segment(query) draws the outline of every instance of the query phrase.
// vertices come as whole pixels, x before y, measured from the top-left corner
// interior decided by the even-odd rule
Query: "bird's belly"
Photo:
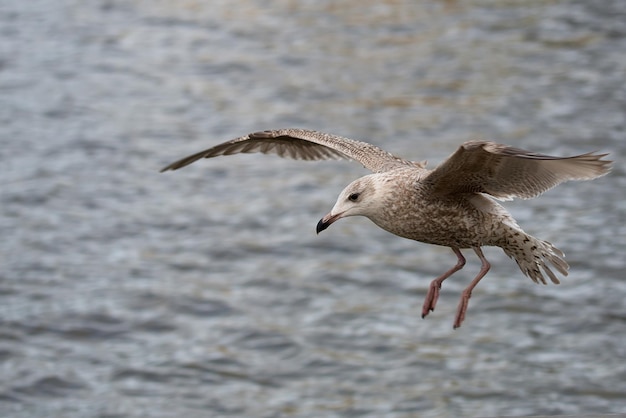
[[[417,206],[417,210],[406,212],[398,211],[393,215],[393,222],[372,220],[380,227],[398,236],[426,243],[461,248],[468,248],[489,244],[492,239],[496,225],[488,214],[479,211],[470,205],[454,203],[452,204],[442,204],[435,206]]]

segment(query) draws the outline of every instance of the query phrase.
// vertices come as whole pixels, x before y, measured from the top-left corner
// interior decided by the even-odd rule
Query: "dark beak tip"
[[[316,227],[316,233],[318,234],[324,230],[327,229],[330,224],[330,223],[324,221],[324,219],[321,219],[318,223]]]

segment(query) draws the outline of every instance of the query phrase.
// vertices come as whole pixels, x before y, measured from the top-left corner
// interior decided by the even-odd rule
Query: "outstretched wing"
[[[395,156],[371,144],[334,135],[311,130],[297,129],[282,129],[258,132],[237,138],[184,158],[164,167],[161,172],[178,169],[188,165],[202,158],[210,158],[223,155],[230,155],[240,153],[251,153],[260,152],[266,154],[276,154],[282,157],[305,160],[345,159],[358,161],[366,168],[375,172],[383,172],[401,166],[409,166],[422,167],[422,163],[414,163]]]
[[[589,180],[605,175],[610,171],[611,161],[600,159],[608,154],[589,153],[570,157],[557,157],[539,154],[490,142],[472,141],[465,143],[445,161],[433,170],[424,180],[433,187],[433,192],[444,194],[475,192],[487,193],[498,199],[507,200],[517,197],[525,199],[533,198],[563,182],[570,180]]]

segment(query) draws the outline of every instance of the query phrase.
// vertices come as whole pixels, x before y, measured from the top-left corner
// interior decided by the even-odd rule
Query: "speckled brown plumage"
[[[612,162],[601,159],[608,154],[589,153],[570,157],[556,157],[534,153],[486,141],[473,141],[462,144],[455,153],[433,170],[428,170],[425,163],[409,161],[395,156],[371,144],[321,132],[299,129],[282,129],[259,132],[237,138],[184,158],[165,167],[161,171],[176,170],[200,159],[232,154],[258,152],[305,160],[318,160],[338,158],[356,160],[375,173],[356,179],[342,191],[333,208],[317,225],[318,234],[338,219],[350,216],[366,216],[381,228],[401,237],[432,244],[450,247],[457,256],[456,265],[431,282],[422,311],[423,318],[435,308],[442,282],[465,265],[465,259],[460,249],[472,248],[481,261],[481,270],[462,294],[454,323],[456,329],[463,322],[472,290],[491,268],[482,252],[481,246],[497,246],[516,261],[522,272],[537,283],[560,283],[552,268],[565,277],[569,268],[561,251],[549,243],[526,234],[506,210],[493,199],[508,200],[517,197],[525,199],[532,198],[563,182],[570,180],[589,180],[608,174]]]

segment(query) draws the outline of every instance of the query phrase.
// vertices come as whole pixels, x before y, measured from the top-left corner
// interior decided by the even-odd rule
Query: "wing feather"
[[[563,182],[570,180],[589,180],[605,175],[610,171],[611,161],[601,159],[608,154],[589,153],[570,157],[557,157],[535,153],[486,141],[471,141],[460,146],[458,150],[429,174],[424,181],[431,184],[435,193],[447,194],[475,192],[486,193],[498,199],[507,200],[517,197],[527,199],[535,197]]]
[[[423,163],[411,162],[395,156],[371,144],[339,136],[316,131],[300,129],[282,129],[257,132],[228,141],[184,158],[166,166],[160,171],[174,170],[184,167],[200,159],[242,153],[249,153],[260,152],[266,154],[274,154],[284,157],[306,160],[345,159],[358,161],[365,167],[374,172],[380,172],[403,166],[423,167]]]

